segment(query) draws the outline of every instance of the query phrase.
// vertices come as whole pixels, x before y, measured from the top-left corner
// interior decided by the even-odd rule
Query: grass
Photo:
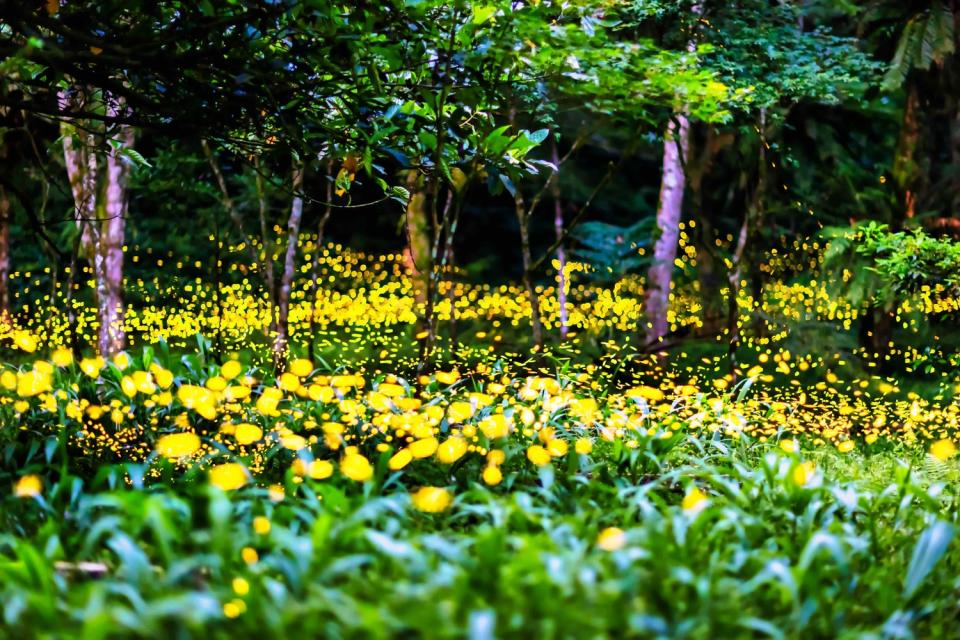
[[[507,471],[503,485],[491,489],[472,482],[441,515],[418,512],[392,473],[367,484],[287,480],[283,490],[249,487],[230,493],[188,479],[146,487],[124,486],[131,470],[116,466],[94,483],[66,476],[31,501],[5,501],[6,535],[0,538],[0,595],[9,638],[24,633],[66,637],[307,635],[337,637],[621,637],[625,635],[649,637],[945,637],[955,627],[957,550],[950,542],[957,517],[955,485],[928,481],[907,463],[885,455],[886,481],[871,489],[839,474],[870,464],[869,459],[828,454],[808,476],[802,457],[743,442],[734,445],[718,440],[687,440],[665,453],[609,445],[595,460]],[[82,561],[102,565],[103,576],[77,568]],[[686,499],[696,485],[704,494],[700,502]]]
[[[957,543],[960,420],[954,359],[906,346],[895,353],[913,368],[936,367],[929,380],[895,374],[858,353],[824,353],[811,333],[850,324],[850,310],[802,285],[772,285],[763,335],[746,332],[738,378],[728,373],[724,344],[699,342],[671,354],[668,365],[635,355],[622,325],[636,326],[636,290],[582,289],[577,296],[593,302],[572,339],[534,360],[522,353],[526,330],[522,290],[466,287],[476,306],[460,316],[461,350],[441,352],[458,365],[417,377],[409,292],[390,278],[390,261],[374,260],[341,276],[316,311],[323,321],[310,361],[302,341],[309,304],[298,298],[294,358],[279,376],[270,370],[262,307],[245,287],[225,298],[222,333],[207,339],[189,333],[212,317],[206,288],[189,301],[161,306],[151,323],[129,316],[138,345],[109,363],[61,348],[71,340],[53,313],[41,313],[7,336],[19,349],[3,352],[0,368],[0,638],[214,637],[621,638],[953,637],[957,629],[960,552]],[[324,277],[367,262],[328,255]],[[677,320],[686,329],[698,319],[692,311]],[[380,313],[363,323],[356,308]]]
[[[398,378],[376,377],[368,389],[334,388],[334,379],[311,371],[285,390],[276,416],[257,403],[281,379],[259,378],[246,402],[214,401],[214,416],[179,391],[215,377],[220,368],[186,359],[171,372],[171,404],[156,406],[161,389],[128,395],[123,378],[159,365],[152,355],[105,367],[95,378],[81,372],[76,362],[52,370],[50,389],[29,397],[15,414],[10,391],[1,409],[8,418],[0,442],[4,463],[0,481],[14,487],[0,501],[0,637],[231,637],[271,636],[475,638],[510,637],[949,637],[957,621],[957,461],[891,437],[842,453],[833,444],[781,431],[763,441],[748,427],[770,418],[769,406],[749,414],[742,387],[721,395],[685,390],[672,399],[656,388],[594,396],[587,380],[490,376],[469,379],[441,373],[418,390]],[[416,446],[417,436],[387,442],[387,433],[362,429],[389,416],[410,415],[396,406],[399,397],[424,401],[412,414],[428,415],[430,405],[445,408],[431,430],[441,439],[469,438],[473,449],[446,463],[437,452],[391,470],[396,451]],[[159,455],[159,437],[185,431],[200,434],[201,448],[185,456]],[[255,448],[236,447],[224,425],[242,420],[262,426],[264,438]],[[250,470],[236,489],[223,490],[209,469],[236,460]],[[311,439],[310,419],[339,421],[343,440]],[[69,404],[96,397],[105,410],[72,421]],[[500,411],[511,417],[509,433],[487,437],[484,420]],[[370,462],[369,477],[360,479],[344,464],[346,449]],[[451,505],[422,503],[415,496],[424,485],[452,498]],[[313,460],[331,460],[330,476],[315,480],[308,471]],[[611,432],[626,409],[638,412],[642,423]],[[335,389],[327,401],[310,399],[310,383]],[[95,423],[115,437],[83,443]],[[348,418],[358,399],[370,411],[361,421]],[[463,398],[473,398],[473,414],[453,415]],[[529,452],[536,445],[553,453],[540,465]],[[109,409],[121,405],[124,420],[110,427]],[[482,472],[495,465],[503,479],[489,484]],[[697,415],[716,409],[715,429]],[[149,453],[126,461],[124,451]],[[291,434],[308,438],[290,447]],[[42,486],[22,484],[34,475]]]

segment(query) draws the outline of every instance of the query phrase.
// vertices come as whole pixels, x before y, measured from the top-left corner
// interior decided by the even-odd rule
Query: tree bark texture
[[[685,177],[681,159],[687,156],[689,137],[689,121],[681,112],[668,126],[665,136],[660,194],[656,218],[657,231],[652,263],[648,272],[645,295],[647,322],[647,343],[652,346],[661,341],[669,330],[668,317],[669,301],[674,263],[677,253],[685,183]]]
[[[515,209],[520,230],[522,261],[524,271],[523,276],[523,283],[528,295],[530,307],[532,336],[535,348],[539,350],[543,345],[543,331],[538,296],[533,282],[531,269],[532,257],[529,233],[529,216],[522,193],[517,189],[514,195]]]
[[[290,213],[287,225],[287,240],[280,286],[277,292],[277,324],[273,349],[275,366],[279,367],[285,358],[289,339],[289,312],[291,292],[296,270],[296,258],[297,246],[303,210],[303,166],[298,164],[293,170],[292,183],[292,190],[293,194]]]
[[[93,272],[98,319],[97,348],[102,356],[111,357],[122,351],[125,345],[123,294],[123,258],[130,161],[123,153],[134,146],[134,131],[129,125],[117,125],[116,130],[104,130],[101,135],[66,122],[61,124],[65,164],[75,205],[74,219],[78,229],[80,250]],[[123,111],[123,103],[108,100],[106,107],[108,117],[116,117]],[[62,108],[81,100],[79,92],[71,95],[62,91],[59,96]]]
[[[411,170],[407,177],[407,188],[410,194],[406,210],[406,222],[407,248],[405,260],[411,279],[414,299],[419,304],[426,304],[431,268],[431,255],[430,228],[426,206],[426,196],[422,182],[415,170]]]
[[[907,96],[892,170],[895,181],[901,193],[903,204],[903,216],[906,221],[916,216],[917,195],[919,187],[920,169],[916,154],[919,145],[921,132],[919,94],[916,82],[908,79],[908,85]]]
[[[103,219],[100,223],[99,252],[102,256],[102,286],[97,288],[102,292],[99,305],[100,325],[98,340],[100,353],[112,356],[122,351],[125,346],[123,292],[123,254],[125,238],[125,225],[128,209],[127,195],[130,172],[130,160],[122,155],[122,150],[132,148],[134,143],[133,128],[121,124],[114,140],[118,145],[108,145],[104,191]],[[108,107],[108,115],[118,116],[118,111]]]

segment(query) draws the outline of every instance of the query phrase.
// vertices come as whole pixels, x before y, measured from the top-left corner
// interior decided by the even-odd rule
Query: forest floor
[[[729,375],[725,344],[707,339],[671,352],[666,364],[634,352],[624,327],[637,321],[638,289],[628,281],[610,289],[584,283],[574,286],[573,337],[538,356],[523,355],[524,299],[511,287],[457,284],[458,347],[449,342],[450,310],[441,311],[441,358],[457,361],[419,377],[414,371],[416,310],[391,260],[340,253],[323,264],[327,285],[315,305],[307,304],[310,282],[300,282],[293,316],[294,356],[276,375],[262,334],[267,311],[242,281],[222,288],[142,285],[128,318],[131,348],[109,361],[65,349],[62,317],[40,306],[10,336],[16,346],[0,376],[0,485],[11,487],[0,496],[0,637],[236,636],[419,637],[949,637],[957,630],[960,549],[953,539],[958,516],[957,405],[950,359],[939,351],[900,346],[898,369],[862,360],[841,332],[856,312],[821,297],[811,283],[777,283],[761,305],[766,326],[745,340],[739,376]],[[695,323],[694,294],[678,290],[678,328]],[[826,353],[804,337],[834,332],[840,347]],[[548,330],[557,331],[550,288],[542,290]],[[76,303],[82,333],[92,325],[82,301]]]

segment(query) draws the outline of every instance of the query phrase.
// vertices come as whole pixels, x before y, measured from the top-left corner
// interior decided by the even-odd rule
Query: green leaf
[[[125,156],[132,160],[134,164],[149,168],[153,167],[139,152],[132,148],[126,147],[120,151],[122,156]]]
[[[483,6],[474,6],[472,20],[473,24],[481,24],[486,22],[492,18],[497,11],[497,7],[494,5],[487,5]]]
[[[399,186],[394,186],[389,189],[389,194],[390,198],[400,203],[405,207],[409,204],[410,193],[406,188]]]
[[[531,142],[538,145],[544,141],[548,137],[549,133],[549,129],[541,129],[536,131],[527,133],[526,136]]]
[[[915,548],[908,568],[903,590],[903,597],[907,599],[911,598],[944,554],[955,533],[955,528],[950,524],[941,520],[937,520],[922,533]]]

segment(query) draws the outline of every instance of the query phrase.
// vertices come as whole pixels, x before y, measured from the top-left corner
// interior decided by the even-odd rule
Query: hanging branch
[[[264,266],[261,262],[254,246],[246,232],[242,216],[230,194],[225,178],[217,161],[206,139],[200,139],[201,147],[218,185],[221,195],[221,202],[246,244],[250,257],[251,263],[261,269],[261,274],[265,273]]]
[[[528,270],[531,274],[537,271],[556,250],[562,244],[569,238],[573,231],[582,220],[598,195],[612,179],[624,161],[636,147],[636,143],[632,143],[616,162],[612,161],[608,163],[608,169],[605,175],[595,187],[561,235],[546,249],[542,256],[533,262]]]
[[[546,193],[552,189],[559,176],[559,168],[577,151],[584,145],[588,137],[588,133],[584,130],[574,141],[567,153],[561,158],[553,160],[555,166],[541,188],[533,197],[526,213],[528,217],[532,215]]]
[[[258,203],[258,215],[261,237],[261,244],[264,254],[261,273],[266,282],[271,305],[275,305],[277,301],[276,281],[274,269],[273,254],[273,246],[269,239],[269,230],[267,221],[268,207],[268,202],[264,185],[263,175],[261,171],[259,156],[254,156],[255,181]],[[297,193],[292,193],[292,197],[297,197]],[[275,318],[271,317],[271,323],[275,322]]]

